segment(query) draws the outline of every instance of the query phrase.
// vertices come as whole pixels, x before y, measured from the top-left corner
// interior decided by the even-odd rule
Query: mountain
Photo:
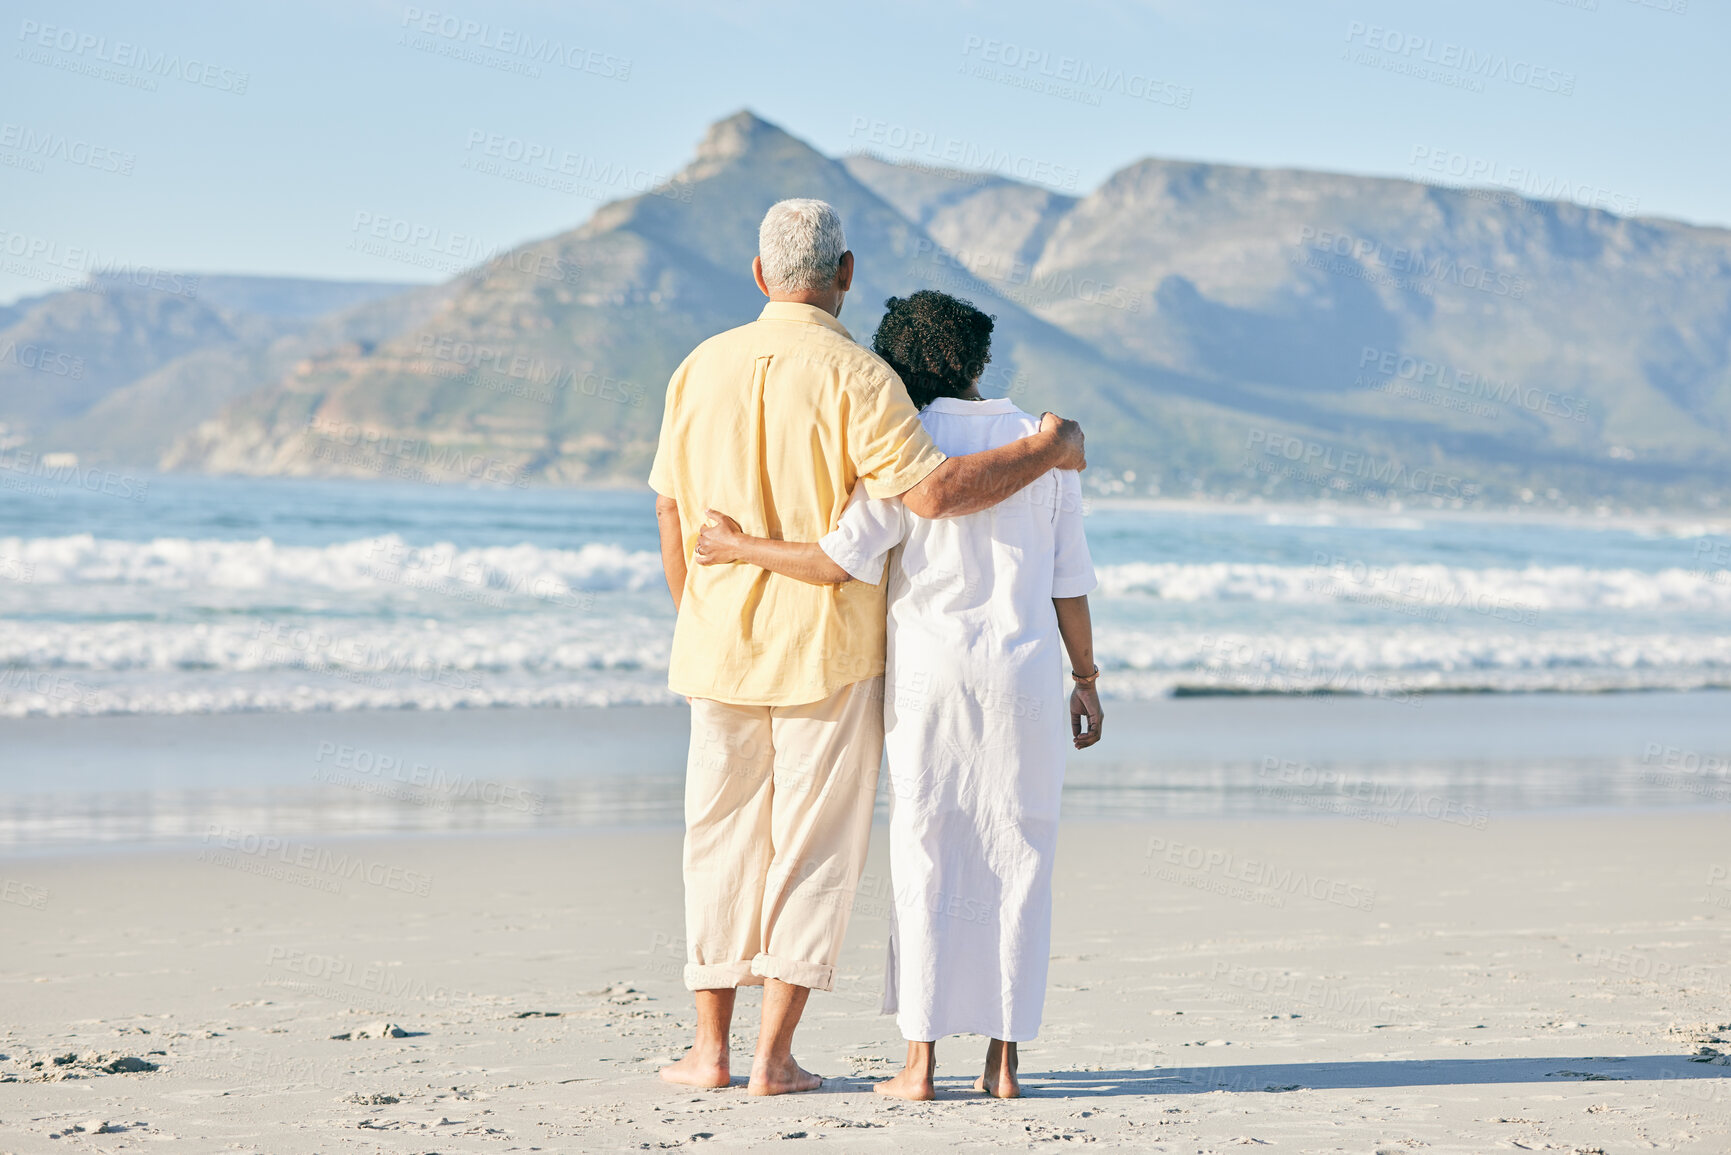
[[[389,295],[353,292],[357,286],[329,283],[343,290],[326,295],[308,293],[306,281],[288,297],[274,300],[254,297],[254,308],[269,308],[289,332],[277,338],[203,348],[183,355],[113,391],[78,416],[54,426],[47,435],[55,445],[94,461],[155,466],[168,459],[174,445],[193,427],[218,415],[226,405],[289,373],[296,365],[324,356],[360,352],[425,319],[440,309],[452,291],[447,284],[406,289],[399,285],[389,285]],[[329,302],[339,303],[340,312],[321,315],[309,311]],[[271,278],[232,278],[232,280],[276,281]]]
[[[0,421],[29,429],[47,426],[80,414],[109,393],[187,353],[200,349],[269,338],[275,331],[269,323],[225,315],[191,297],[145,289],[118,288],[111,291],[64,291],[14,305],[14,319],[0,333]]]
[[[1207,396],[1251,418],[1297,421],[1317,431],[1327,446],[1364,447],[1457,470],[1489,490],[1560,484],[1576,492],[1634,492],[1680,502],[1727,485],[1724,438],[1731,429],[1731,231],[1628,218],[1565,203],[1533,201],[1500,191],[1441,188],[1408,181],[1160,160],[1132,164],[1079,201],[991,180],[850,158],[850,170],[921,221],[975,271],[1040,316],[1122,361],[1173,370]]]
[[[223,311],[289,320],[312,320],[336,315],[413,290],[418,286],[399,282],[348,281],[284,277],[211,274],[202,274],[197,277],[196,293],[200,300]]]
[[[992,174],[890,163],[867,154],[854,154],[841,160],[850,173],[930,234],[969,269],[1002,290],[1014,293],[1017,266],[1037,263],[1053,230],[1078,201],[1075,197]]]
[[[969,296],[998,317],[998,336],[987,384],[1021,391],[1031,407],[1058,401],[1101,430],[1139,425],[1155,412],[1165,434],[1139,438],[1178,461],[1209,437],[1184,442],[1183,431],[1213,422],[1212,438],[1225,437],[1230,414],[1202,400],[1150,392],[1106,361],[1086,342],[1023,309],[953,262],[931,236],[835,161],[747,112],[712,125],[692,162],[660,190],[603,207],[580,228],[504,255],[461,279],[442,313],[364,353],[309,362],[278,384],[244,399],[178,445],[167,463],[218,471],[396,477],[642,481],[653,452],[665,379],[687,352],[706,337],[754,318],[763,302],[749,279],[758,223],[770,203],[794,195],[822,197],[841,211],[857,261],[856,283],[840,319],[862,338],[868,337],[887,297],[934,284]],[[1132,448],[1107,438],[1102,453],[1129,461]]]
[[[377,282],[341,282],[272,277],[180,275],[162,279],[163,288],[139,287],[123,276],[96,277],[80,288],[16,302],[0,311],[0,420],[12,432],[8,439],[108,463],[154,466],[177,437],[236,398],[284,375],[298,359],[358,338],[377,340],[416,317],[414,301],[445,290]]]
[[[1719,502],[1731,486],[1731,461],[1720,447],[1731,428],[1731,232],[1526,199],[1503,190],[1441,188],[1410,181],[1158,159],[1133,162],[1084,197],[994,175],[823,154],[746,111],[711,125],[690,164],[659,189],[603,206],[577,228],[517,248],[438,287],[373,302],[389,314],[330,330],[293,293],[212,284],[209,301],[111,301],[117,316],[90,315],[92,383],[17,403],[19,416],[105,454],[150,453],[166,468],[265,474],[641,484],[653,447],[665,379],[703,338],[756,316],[762,302],[748,275],[762,211],[783,196],[822,196],[840,209],[859,265],[842,321],[866,341],[887,297],[933,286],[970,298],[998,319],[985,390],[1084,420],[1097,491],[1454,505],[1518,503],[1695,506]],[[6,332],[41,321],[31,305],[0,318]]]

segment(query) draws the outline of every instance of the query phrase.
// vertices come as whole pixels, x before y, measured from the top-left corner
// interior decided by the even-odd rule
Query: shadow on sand
[[[1731,1096],[1731,1066],[1699,1061],[1680,1055],[1367,1061],[1336,1063],[1308,1063],[1024,1073],[1022,1079],[1026,1095],[1048,1097],[1076,1097],[1195,1094],[1215,1091],[1276,1092],[1302,1090],[1602,1081],[1709,1081],[1691,1093],[1709,1092],[1709,1097]]]
[[[1731,1099],[1731,1066],[1682,1055],[1403,1060],[1041,1072],[1024,1070],[1020,1074],[1025,1098],[1078,1098],[1124,1096],[1164,1096],[1207,1093],[1215,1091],[1273,1093],[1307,1090],[1388,1088],[1488,1084],[1550,1084],[1605,1081],[1653,1081],[1689,1083],[1678,1092],[1708,1102]],[[817,1093],[869,1093],[882,1076],[831,1075]],[[975,1074],[938,1076],[937,1096],[940,1100],[981,1097],[971,1086]]]

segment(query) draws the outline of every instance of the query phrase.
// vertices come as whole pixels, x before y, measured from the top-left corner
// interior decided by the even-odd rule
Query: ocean
[[[687,711],[664,686],[673,616],[656,549],[652,496],[645,492],[474,488],[335,481],[149,477],[122,495],[71,487],[0,493],[0,850],[23,852],[210,841],[675,825],[679,822]],[[1569,521],[1357,510],[1256,509],[1092,500],[1086,525],[1101,584],[1092,602],[1107,721],[1101,745],[1071,757],[1065,786],[1065,820],[1285,815],[1480,828],[1514,811],[1731,806],[1731,543],[1722,524],[1673,519]]]
[[[648,704],[673,700],[663,686],[673,614],[661,577],[648,492],[474,488],[333,481],[157,477],[135,500],[69,486],[22,495],[0,491],[0,716],[210,713]],[[1336,511],[1324,513],[1115,504],[1093,501],[1086,524],[1101,583],[1093,602],[1103,692],[1128,700],[1215,694],[1345,694],[1398,700],[1441,692],[1688,690],[1731,687],[1731,542],[1713,526],[1666,519],[1631,525]]]

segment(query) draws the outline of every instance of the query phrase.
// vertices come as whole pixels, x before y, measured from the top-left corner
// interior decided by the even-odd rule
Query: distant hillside
[[[1077,202],[1077,198],[991,174],[897,165],[866,155],[852,155],[841,161],[849,172],[917,224],[984,279],[1012,294],[1020,288],[1017,265],[1031,266],[1039,260],[1052,233]],[[978,254],[989,254],[990,259],[980,260]]]
[[[119,289],[109,292],[68,291],[20,302],[12,322],[0,331],[0,421],[30,430],[40,430],[82,413],[111,392],[187,353],[203,348],[224,347],[275,336],[274,324],[226,315],[193,298],[143,289]]]
[[[507,254],[462,280],[442,313],[365,353],[310,362],[279,384],[247,398],[185,440],[168,459],[173,466],[237,472],[641,482],[652,454],[665,381],[680,359],[705,337],[753,319],[764,303],[749,279],[758,222],[768,205],[788,195],[822,196],[841,210],[859,265],[842,320],[862,339],[868,338],[886,298],[935,283],[968,295],[999,316],[999,339],[987,383],[1018,392],[1029,406],[1063,405],[1102,431],[1101,458],[1132,461],[1130,444],[1109,435],[1160,418],[1135,450],[1155,445],[1169,460],[1216,457],[1231,415],[1204,402],[1143,392],[1085,342],[999,296],[988,284],[947,262],[931,237],[834,161],[748,113],[713,125],[692,162],[664,190],[603,207],[583,227]]]
[[[986,390],[1078,416],[1087,424],[1096,491],[1464,505],[1497,504],[1701,506],[1731,498],[1731,459],[1720,448],[1731,429],[1731,232],[1523,199],[1501,190],[1444,189],[1408,181],[1151,159],[1133,163],[1081,198],[985,173],[949,172],[862,156],[831,159],[746,111],[712,125],[690,164],[663,188],[602,207],[576,229],[525,245],[436,288],[414,289],[321,315],[318,283],[211,278],[197,300],[138,298],[119,291],[0,309],[0,324],[84,356],[86,379],[23,397],[11,383],[42,384],[41,371],[0,364],[1,421],[29,426],[36,444],[213,472],[640,484],[649,464],[666,376],[699,340],[756,316],[762,301],[748,277],[761,212],[782,196],[823,196],[841,209],[860,270],[842,320],[866,341],[888,296],[934,286],[972,299],[999,319]]]
[[[318,358],[356,354],[426,319],[442,307],[452,291],[448,284],[407,289],[392,285],[392,296],[360,296],[361,302],[325,316],[276,315],[287,333],[276,338],[199,349],[175,359],[112,392],[78,416],[54,426],[48,435],[57,446],[95,461],[156,466],[168,460],[174,445],[200,424],[217,416],[227,405],[292,372],[295,366]],[[316,306],[304,287],[285,301],[255,300],[254,305],[283,310]],[[355,300],[356,294],[338,292],[328,299]]]
[[[246,275],[198,274],[195,294],[200,301],[218,310],[291,320],[309,320],[338,313],[411,290],[417,286],[396,282],[368,282]],[[104,278],[96,277],[97,284],[103,284]]]
[[[416,300],[441,298],[445,290],[392,283],[319,281],[293,278],[188,275],[170,283],[180,292],[137,287],[124,277],[93,278],[89,286],[20,301],[0,311],[0,419],[15,440],[108,463],[155,466],[176,438],[235,399],[281,377],[300,359],[356,339],[378,340],[418,315]]]
[[[1691,504],[1705,490],[1725,490],[1731,417],[1731,232],[1613,214],[1495,192],[1439,188],[1406,181],[1156,160],[1132,164],[1080,201],[970,174],[901,169],[862,157],[849,159],[850,170],[921,222],[967,266],[1036,313],[1120,360],[1177,371],[1204,396],[1253,418],[1296,421],[1318,431],[1325,449],[1363,449],[1444,465],[1494,491],[1560,485],[1573,493],[1622,493]],[[1302,495],[1311,482],[1275,487]]]

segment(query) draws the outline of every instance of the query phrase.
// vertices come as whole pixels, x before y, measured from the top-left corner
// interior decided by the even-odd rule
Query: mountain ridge
[[[1098,491],[1439,504],[1436,493],[1410,493],[1304,463],[1340,454],[1453,477],[1445,504],[1622,502],[1675,506],[1719,501],[1731,472],[1719,444],[1731,429],[1731,231],[1396,178],[1143,157],[1079,196],[997,175],[892,163],[866,153],[833,159],[746,109],[709,126],[686,165],[658,189],[603,205],[574,228],[524,244],[423,294],[393,325],[307,338],[287,357],[211,370],[212,396],[231,391],[221,410],[185,422],[158,465],[215,472],[472,480],[476,466],[513,483],[640,483],[652,451],[665,376],[702,339],[753,318],[762,302],[748,276],[761,212],[783,196],[818,196],[836,203],[859,261],[841,321],[867,342],[886,297],[929,286],[966,296],[999,320],[985,391],[1080,417],[1089,429],[1092,486]]]
[[[769,204],[795,191],[835,202],[857,255],[856,283],[840,318],[860,339],[868,338],[884,298],[922,287],[914,272],[939,246],[836,162],[747,112],[711,126],[692,163],[671,178],[681,196],[649,194],[605,206],[577,229],[529,244],[474,273],[455,294],[446,313],[331,375],[327,365],[246,400],[229,417],[233,428],[212,427],[176,450],[172,464],[247,471],[364,475],[394,468],[395,461],[330,452],[319,429],[363,425],[368,439],[427,440],[465,460],[491,456],[505,473],[565,481],[597,481],[646,472],[657,430],[661,384],[674,366],[702,339],[756,317],[762,301],[748,279],[758,223]],[[403,371],[414,348],[438,348],[447,338],[456,346],[498,345],[539,364],[558,365],[575,355],[577,371],[596,373],[600,352],[609,356],[605,376],[634,384],[633,405],[574,405],[569,391],[548,402],[485,389],[488,377],[478,374],[467,397],[449,398],[435,419],[417,399],[436,384]],[[1012,304],[965,270],[930,268],[999,314],[998,377],[1010,383],[1024,361],[1091,382],[1072,392],[1072,408],[1105,419],[1132,415],[1116,399],[1114,372],[1084,342]],[[528,266],[582,269],[571,284],[548,285],[521,270]]]

